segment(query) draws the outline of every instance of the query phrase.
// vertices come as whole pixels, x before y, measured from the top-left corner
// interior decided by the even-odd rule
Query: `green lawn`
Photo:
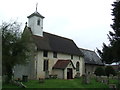
[[[24,82],[24,83],[27,87],[28,88],[108,88],[108,85],[106,85],[102,83],[97,82],[94,80],[92,80],[90,84],[82,84],[81,79],[76,79],[68,80],[54,79],[47,79],[47,81],[46,79],[44,83],[39,83],[38,80],[31,80],[27,82]],[[16,88],[18,87],[9,84],[7,85],[3,85],[3,88]]]
[[[2,88],[18,88],[20,87],[10,84],[4,84],[3,83]]]

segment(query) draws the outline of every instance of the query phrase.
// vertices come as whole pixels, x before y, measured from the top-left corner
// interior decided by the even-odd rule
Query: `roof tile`
[[[85,62],[86,64],[90,64],[103,65],[103,64],[98,55],[93,51],[85,49],[80,48],[80,51],[83,53]]]
[[[43,37],[38,36],[34,35],[33,34],[33,38],[38,48],[38,50],[45,50],[58,52],[63,53],[74,55],[77,55],[82,56],[82,54],[78,47],[76,45],[73,40],[59,36],[45,32],[43,32]]]

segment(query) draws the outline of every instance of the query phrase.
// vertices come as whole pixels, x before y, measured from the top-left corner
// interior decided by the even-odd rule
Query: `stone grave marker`
[[[113,75],[111,73],[109,76],[109,79],[113,79]]]
[[[107,84],[109,83],[108,77],[106,76],[101,76],[101,80],[102,78],[101,82]]]
[[[90,82],[90,75],[83,75],[82,78],[82,83],[85,84],[89,84]]]

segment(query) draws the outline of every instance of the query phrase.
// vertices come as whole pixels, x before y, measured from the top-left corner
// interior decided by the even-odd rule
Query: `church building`
[[[46,32],[43,31],[43,19],[46,17],[42,16],[37,10],[35,12],[28,16],[28,27],[26,24],[23,34],[28,34],[31,36],[29,37],[32,42],[33,43],[29,44],[30,48],[34,48],[34,53],[33,51],[34,57],[31,58],[33,59],[30,59],[29,63],[25,65],[16,65],[14,69],[14,78],[21,78],[21,80],[23,76],[28,76],[28,79],[35,79],[44,78],[48,78],[51,76],[56,76],[57,78],[66,79],[71,79],[77,77],[79,77],[84,74],[85,66],[84,58],[82,53],[74,42],[74,41],[68,38],[63,37]]]

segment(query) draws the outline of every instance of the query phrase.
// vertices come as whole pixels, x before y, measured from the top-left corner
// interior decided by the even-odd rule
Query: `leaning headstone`
[[[26,86],[21,82],[17,82],[17,85],[21,88],[26,88]]]
[[[21,81],[19,86],[22,88],[26,88],[26,87]]]
[[[12,81],[12,84],[17,86],[21,88],[26,88],[26,87],[22,82],[18,81],[14,81],[16,80]]]

